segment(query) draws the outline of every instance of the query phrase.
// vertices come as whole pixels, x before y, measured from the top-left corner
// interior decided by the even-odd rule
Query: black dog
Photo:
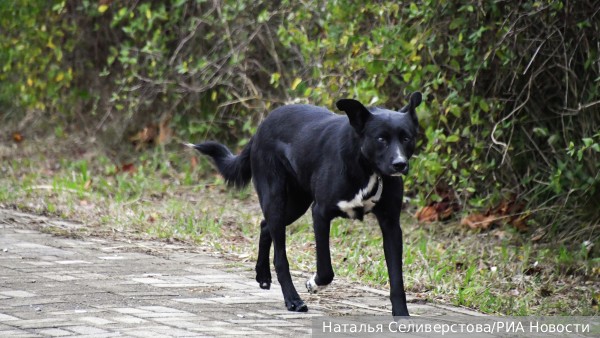
[[[407,174],[409,166],[408,161],[414,151],[418,122],[415,109],[422,101],[421,93],[415,92],[410,97],[409,103],[398,112],[375,107],[367,108],[357,100],[341,99],[335,105],[347,114],[347,118],[320,107],[308,105],[290,105],[277,108],[260,124],[257,132],[238,156],[233,155],[224,145],[214,142],[187,145],[211,157],[227,182],[239,187],[246,185],[252,178],[257,192],[264,217],[262,222],[256,271],[256,279],[262,289],[269,289],[271,282],[269,259],[270,245],[274,243],[274,265],[288,310],[303,312],[308,310],[292,283],[286,251],[285,228],[304,214],[311,204],[316,244],[317,272],[306,284],[309,292],[315,293],[329,285],[334,278],[329,247],[330,221],[336,217],[357,218],[362,220],[364,214],[372,212],[378,220],[383,236],[383,245],[391,287],[390,297],[394,316],[408,316],[402,269],[402,233],[399,222],[403,193],[403,174]]]

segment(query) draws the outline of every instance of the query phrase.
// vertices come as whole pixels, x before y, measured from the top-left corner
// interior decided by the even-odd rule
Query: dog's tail
[[[225,179],[228,185],[238,188],[242,188],[246,186],[251,179],[252,174],[251,172],[250,157],[252,142],[252,138],[239,155],[235,155],[224,145],[213,141],[209,141],[198,144],[184,143],[184,145],[193,148],[206,155],[210,156],[213,160],[219,172]]]

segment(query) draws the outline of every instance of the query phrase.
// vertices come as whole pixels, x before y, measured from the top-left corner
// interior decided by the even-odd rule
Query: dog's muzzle
[[[394,172],[392,175],[393,176],[407,175],[409,169],[409,165],[407,161],[404,159],[398,159],[393,162],[392,165]]]

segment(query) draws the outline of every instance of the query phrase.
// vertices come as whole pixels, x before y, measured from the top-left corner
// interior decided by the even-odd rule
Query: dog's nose
[[[398,172],[402,172],[406,170],[407,164],[406,160],[400,158],[393,161],[392,164],[393,168]]]

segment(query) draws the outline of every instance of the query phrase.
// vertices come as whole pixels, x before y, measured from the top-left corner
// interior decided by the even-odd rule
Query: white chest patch
[[[382,192],[382,180],[377,175],[373,174],[370,177],[366,187],[358,191],[354,198],[348,201],[341,201],[337,203],[338,208],[342,211],[347,214],[349,218],[356,218],[356,208],[362,208],[364,213],[366,213],[370,211],[380,199]]]

